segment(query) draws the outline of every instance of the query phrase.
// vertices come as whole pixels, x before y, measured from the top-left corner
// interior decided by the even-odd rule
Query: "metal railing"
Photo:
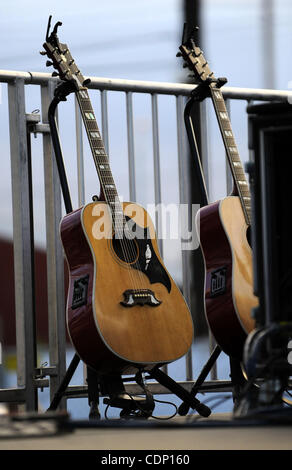
[[[55,393],[66,371],[66,338],[65,325],[64,270],[62,249],[58,233],[59,223],[62,216],[62,199],[56,162],[54,158],[47,113],[58,80],[45,73],[8,71],[2,70],[0,74],[0,82],[8,84],[8,96],[12,197],[16,324],[17,364],[17,388],[0,389],[0,402],[10,402],[25,403],[28,410],[37,409],[37,388],[42,387],[49,387],[51,400]],[[136,81],[90,77],[91,81],[89,89],[100,94],[101,129],[107,151],[111,142],[108,97],[109,91],[125,94],[125,106],[127,146],[129,198],[133,201],[137,201],[137,185],[136,170],[139,163],[135,150],[135,117],[133,98],[137,93],[150,96],[151,104],[153,173],[153,189],[155,206],[163,202],[161,186],[161,147],[159,127],[159,99],[162,94],[175,98],[176,152],[180,203],[188,203],[188,172],[186,163],[188,156],[188,149],[183,116],[185,101],[194,89],[194,85],[186,84]],[[43,142],[42,149],[43,154],[46,232],[49,349],[49,366],[40,368],[37,364],[34,300],[34,237],[32,199],[32,187],[34,183],[31,171],[31,158],[30,137],[32,133],[42,135]],[[254,101],[285,101],[292,98],[292,92],[256,89],[231,88],[226,86],[222,91],[229,107],[231,100]],[[79,206],[86,202],[86,186],[82,124],[78,107],[75,101],[76,148],[77,170],[77,187],[72,188],[78,195]],[[212,182],[208,171],[209,159],[205,130],[208,128],[205,101],[201,105],[202,127],[202,166],[204,170],[207,188],[211,188]],[[25,92],[28,86],[38,86],[40,90],[40,114],[26,112]],[[188,304],[191,296],[190,271],[186,253],[182,253],[181,261],[182,271],[181,275],[183,292]],[[205,383],[203,387],[204,391],[227,390],[230,385],[228,381],[219,380],[214,369],[210,382]],[[192,351],[186,356],[186,381],[179,382],[187,388],[191,388],[193,376],[192,363]],[[77,386],[69,386],[66,394],[67,398],[82,396],[86,393],[86,385],[81,384]],[[155,382],[149,385],[153,393],[169,393],[165,388]],[[128,384],[125,388],[130,392],[138,391],[135,384]],[[160,226],[159,213],[156,212],[156,227]],[[226,194],[229,189],[230,181],[226,177]],[[160,239],[160,249],[163,256],[163,245]]]

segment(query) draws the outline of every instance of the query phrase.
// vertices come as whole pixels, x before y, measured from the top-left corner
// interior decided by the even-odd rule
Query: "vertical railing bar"
[[[158,113],[158,105],[157,94],[151,94],[152,110],[152,127],[153,149],[153,156],[154,178],[155,211],[155,220],[157,237],[158,241],[158,245],[161,256],[163,259],[162,226],[161,201],[161,184],[160,161],[159,134]]]
[[[25,387],[26,409],[30,411],[37,410],[37,393],[33,383],[37,358],[36,353],[35,320],[34,315],[35,309],[34,286],[34,259],[32,207],[31,168],[30,156],[28,150],[27,129],[25,107],[25,88],[23,79],[17,78],[12,82],[8,84],[9,116],[9,124],[11,159],[12,200],[13,212],[13,237],[14,259],[15,301],[16,323],[17,378],[18,387]]]
[[[136,202],[136,186],[135,167],[135,163],[134,140],[133,117],[133,111],[132,92],[126,92],[126,103],[127,125],[127,130],[128,152],[128,160],[129,182],[129,191],[130,201]]]
[[[159,133],[158,112],[158,103],[157,94],[151,94],[152,116],[152,128],[153,150],[153,157],[154,179],[154,186],[155,208],[155,219],[157,239],[159,251],[162,258],[163,258],[163,242],[162,238],[163,234],[162,227],[161,200],[161,185],[160,162]],[[168,368],[167,364],[161,369],[167,374]]]
[[[184,123],[184,98],[181,94],[176,97],[176,112],[177,134],[178,163],[179,179],[179,198],[180,204],[186,204],[189,202],[188,191],[189,190],[187,182],[188,180],[186,160],[186,150],[185,145],[186,139]],[[183,294],[189,307],[191,306],[191,301],[189,271],[189,258],[187,250],[182,250],[182,266],[183,288]],[[186,356],[186,380],[193,380],[192,349],[190,349]]]
[[[84,171],[84,164],[83,141],[83,125],[82,118],[79,106],[76,95],[75,96],[75,117],[76,139],[77,166],[78,193],[78,208],[85,204],[85,192]]]
[[[102,90],[100,91],[101,105],[101,112],[102,132],[102,136],[106,152],[109,156],[109,138],[108,119],[108,115],[107,96],[107,92],[106,90]]]
[[[64,265],[64,256],[59,234],[59,224],[62,216],[61,191],[59,177],[56,160],[53,153],[53,149],[50,134],[43,134],[43,148],[44,170],[46,221],[47,275],[48,300],[49,340],[49,353],[50,365],[56,367],[57,372],[56,376],[50,377],[50,399],[52,400],[66,372],[66,344],[65,321]],[[41,85],[41,95],[42,117],[43,123],[48,123],[48,111],[49,105],[53,97],[54,86],[51,80],[45,85]],[[66,403],[64,398],[59,406],[66,409]]]
[[[226,157],[225,159],[226,171],[226,194],[228,195],[232,192],[233,188],[233,180],[232,175],[228,161],[227,155],[225,153]],[[225,100],[226,108],[231,122],[231,110],[230,99],[227,99]]]

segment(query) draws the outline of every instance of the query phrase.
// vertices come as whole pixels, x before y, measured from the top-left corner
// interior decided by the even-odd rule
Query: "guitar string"
[[[234,166],[234,162],[231,155],[229,150],[229,146],[227,142],[226,137],[224,134],[224,127],[221,120],[220,115],[220,110],[218,106],[218,100],[215,94],[217,91],[220,95],[220,104],[223,105],[223,112],[225,112],[227,116],[230,129],[232,133],[233,146],[236,146],[236,154],[239,160],[240,165],[240,169],[244,174],[244,172],[237,147],[234,136],[232,130],[230,121],[224,99],[221,90],[214,85],[211,84],[210,88],[211,90],[211,95],[219,123],[225,145],[229,163],[231,167],[231,171],[234,179],[237,183],[237,187],[239,194],[239,198],[243,207],[243,210],[247,224],[250,225],[250,218],[249,209],[246,204],[244,198],[242,190],[238,182],[238,175],[236,174],[236,170]],[[250,195],[248,186],[247,184],[248,197],[250,198]],[[244,179],[246,182],[245,174]]]
[[[100,177],[100,181],[104,195],[110,211],[111,218],[111,222],[113,221],[112,212],[110,208],[110,202],[112,202],[109,196],[108,192],[103,184],[101,175],[100,166],[99,168],[100,163],[97,159],[95,153],[95,148],[92,143],[92,140],[90,136],[90,132],[95,132],[91,129],[89,129],[89,124],[85,115],[85,111],[83,107],[83,102],[85,98],[87,104],[89,104],[91,108],[92,108],[89,96],[86,90],[81,90],[86,93],[86,97],[82,96],[80,92],[78,94],[78,102],[80,106],[83,119],[89,140],[94,160],[98,174]],[[92,113],[93,117],[95,118],[90,121],[95,125],[95,131],[100,135],[96,120],[93,111],[93,109],[89,109],[88,112]],[[125,260],[129,259],[128,254],[124,248],[123,244],[121,242],[122,253]],[[103,151],[103,155],[106,156],[106,153],[103,144],[102,140],[100,138],[101,147],[98,147]],[[112,227],[112,235],[113,233],[113,225]],[[130,277],[132,277],[131,274],[130,272]],[[118,227],[119,229],[122,227]]]
[[[123,255],[128,267],[130,278],[133,285],[133,288],[139,290],[139,286],[135,280],[136,276],[134,276],[133,269],[131,265],[131,259],[136,260],[136,252],[134,247],[135,241],[129,241],[128,239],[124,240],[124,222],[125,220],[124,211],[116,191],[115,192],[115,198],[118,198],[118,205],[122,212],[122,222],[120,221],[121,217],[118,217],[118,224],[115,215],[115,209],[114,212],[114,220],[115,224],[114,228],[120,233],[122,237],[120,243]],[[86,129],[88,135],[90,131],[87,124],[87,120],[84,114],[84,110],[82,106],[84,98],[78,92],[78,101],[81,106],[80,106]],[[110,192],[103,186],[103,191],[107,201],[116,207],[116,203],[117,201],[113,201]],[[137,272],[142,288],[144,283],[141,271],[140,272],[141,267],[138,259],[136,263],[138,268]],[[93,109],[89,110],[93,115],[95,119],[90,119],[96,126],[97,130],[100,135],[94,113]],[[105,149],[103,143],[102,139],[98,139],[102,145],[101,149],[103,152],[103,156],[107,157]],[[86,97],[85,99],[92,108],[89,96],[86,89]],[[95,152],[92,151],[95,163],[98,168],[99,163],[96,158]],[[112,175],[106,176],[113,181]],[[108,167],[110,172],[109,161],[107,163]],[[111,214],[113,214],[110,206]],[[99,170],[98,174],[102,173]],[[113,215],[112,218],[113,221]]]
[[[76,94],[78,103],[80,108],[83,120],[89,140],[91,149],[98,174],[100,178],[100,182],[102,187],[101,171],[98,168],[98,161],[97,161],[93,145],[90,136],[90,132],[88,128],[87,121],[83,107],[83,100],[85,99],[90,108],[89,112],[91,112],[93,116],[93,122],[94,122],[99,136],[100,134],[91,103],[87,88],[85,86],[82,90],[78,90],[75,94]],[[122,250],[124,259],[130,261],[131,259],[129,255],[130,253],[127,245],[130,245],[127,243],[125,244],[122,236],[121,245]],[[130,266],[130,278],[132,278],[132,284],[134,279],[132,272],[132,268]],[[106,157],[106,154],[103,143],[102,139],[100,139],[103,149],[103,153]],[[71,61],[70,66],[73,62],[73,68],[74,66],[74,62],[71,56]],[[69,54],[68,48],[63,54]],[[104,186],[103,191],[106,197],[106,191]],[[79,74],[81,72],[77,69],[75,73]],[[83,90],[84,91],[83,96],[82,94]],[[77,68],[75,64],[76,70]],[[108,166],[109,168],[109,161]]]

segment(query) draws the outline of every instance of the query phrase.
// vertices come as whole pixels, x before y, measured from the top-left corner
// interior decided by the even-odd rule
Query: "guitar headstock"
[[[184,24],[184,28],[182,42],[181,46],[179,48],[180,52],[176,55],[183,58],[185,62],[184,67],[188,67],[194,74],[194,78],[200,83],[214,81],[216,80],[213,73],[210,68],[207,61],[204,56],[201,50],[195,43],[195,36],[198,26],[188,33],[187,28],[187,24]]]
[[[46,37],[46,41],[43,45],[45,50],[41,52],[42,55],[46,55],[51,61],[48,60],[46,63],[47,66],[53,66],[57,72],[53,72],[52,76],[59,76],[61,80],[72,82],[76,88],[77,91],[82,88],[88,84],[90,80],[85,80],[83,76],[80,71],[76,65],[67,45],[60,42],[57,35],[57,28],[63,24],[61,22],[57,22],[53,30],[49,36],[49,32],[51,23],[51,15],[49,18]]]

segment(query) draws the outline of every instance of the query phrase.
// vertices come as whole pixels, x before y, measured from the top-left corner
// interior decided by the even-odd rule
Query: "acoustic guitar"
[[[73,346],[82,360],[101,374],[131,373],[139,368],[147,370],[176,360],[186,354],[191,345],[193,337],[193,324],[189,309],[179,289],[166,269],[160,256],[154,226],[148,213],[139,204],[120,201],[111,170],[108,156],[97,123],[86,84],[91,80],[86,81],[73,60],[67,45],[59,42],[56,34],[52,34],[44,44],[45,51],[62,80],[71,82],[78,101],[100,184],[101,191],[100,198],[64,216],[60,224],[60,234],[69,270],[69,284],[66,313],[68,330]]]
[[[215,339],[223,351],[230,356],[241,358],[246,337],[256,327],[252,314],[252,309],[258,305],[258,299],[253,292],[253,277],[252,252],[250,239],[251,211],[251,197],[248,184],[235,141],[221,88],[227,79],[216,79],[199,47],[195,44],[193,36],[185,39],[180,47],[180,54],[189,68],[194,74],[199,87],[211,98],[215,111],[233,179],[234,187],[233,192],[226,198],[207,205],[199,210],[196,219],[198,231],[200,235],[200,244],[205,264],[205,312],[208,324]]]

